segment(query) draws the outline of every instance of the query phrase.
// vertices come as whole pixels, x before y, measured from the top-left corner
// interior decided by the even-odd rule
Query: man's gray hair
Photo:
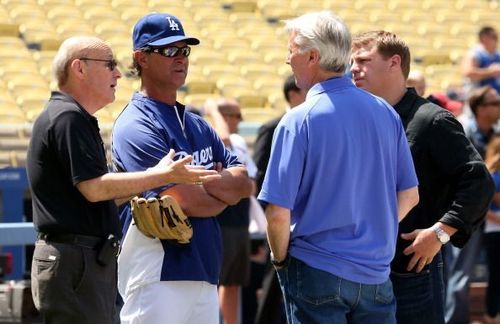
[[[349,63],[351,54],[351,36],[349,31],[344,22],[337,16],[330,11],[322,11],[318,12],[308,13],[296,18],[284,22],[286,23],[285,30],[289,33],[295,32],[296,36],[294,40],[298,46],[301,53],[314,48],[318,50],[320,54],[320,67],[327,71],[344,72]]]

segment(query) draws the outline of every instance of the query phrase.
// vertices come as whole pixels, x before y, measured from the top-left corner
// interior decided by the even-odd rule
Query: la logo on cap
[[[166,18],[169,22],[169,26],[173,32],[174,31],[176,30],[179,31],[179,27],[177,23],[173,20],[172,21],[171,17],[167,16]]]

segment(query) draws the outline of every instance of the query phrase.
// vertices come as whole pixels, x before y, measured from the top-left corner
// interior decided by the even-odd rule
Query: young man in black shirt
[[[397,301],[397,323],[444,323],[444,296],[443,265],[440,248],[449,241],[457,247],[463,247],[473,232],[483,220],[494,192],[494,187],[491,177],[480,156],[466,137],[460,123],[447,111],[417,95],[413,88],[407,89],[405,85],[410,68],[410,52],[408,46],[394,34],[382,30],[360,34],[353,38],[352,65],[351,69],[354,81],[357,86],[383,98],[392,105],[401,117],[410,146],[419,182],[419,191],[420,201],[399,225],[400,238],[397,243],[395,257],[391,265],[391,276]]]

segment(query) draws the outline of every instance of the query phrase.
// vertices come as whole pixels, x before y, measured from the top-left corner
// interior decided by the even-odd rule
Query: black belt
[[[38,233],[38,239],[48,242],[60,243],[71,244],[88,248],[94,249],[99,246],[103,242],[103,238],[92,236],[72,234],[60,234]]]

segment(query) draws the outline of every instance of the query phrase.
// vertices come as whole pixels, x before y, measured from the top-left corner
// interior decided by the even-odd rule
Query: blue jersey
[[[204,166],[208,169],[213,169],[215,162],[222,162],[225,168],[242,164],[228,151],[213,129],[200,117],[185,110],[182,105],[170,106],[147,97],[139,93],[135,93],[130,103],[116,120],[113,130],[113,160],[118,169],[129,171],[144,170],[155,165],[173,148],[176,153],[174,160],[190,155],[194,156],[192,164]],[[124,205],[119,212],[123,227],[124,237],[119,262],[119,287],[122,294],[128,289],[132,289],[138,285],[161,280],[184,280],[205,281],[217,285],[221,264],[221,240],[219,226],[215,217],[203,218],[190,217],[193,228],[193,237],[190,244],[181,246],[174,245],[167,241],[150,239],[139,233],[131,221],[130,206]],[[170,186],[169,185],[143,193],[145,197],[155,196]]]
[[[385,101],[355,87],[350,79],[340,76],[314,85],[308,92],[305,102],[286,114],[274,132],[271,156],[259,199],[291,210],[291,232],[289,254],[313,267],[352,281],[368,284],[380,284],[388,279],[391,261],[394,255],[398,227],[397,192],[417,186],[416,175],[404,130],[398,115]]]
[[[481,47],[476,47],[473,51],[473,56],[477,62],[479,68],[485,68],[495,63],[500,63],[500,51],[496,50],[493,54],[489,53]],[[500,77],[492,77],[490,78],[483,79],[477,82],[476,86],[484,86],[488,85],[494,88],[500,93]]]

